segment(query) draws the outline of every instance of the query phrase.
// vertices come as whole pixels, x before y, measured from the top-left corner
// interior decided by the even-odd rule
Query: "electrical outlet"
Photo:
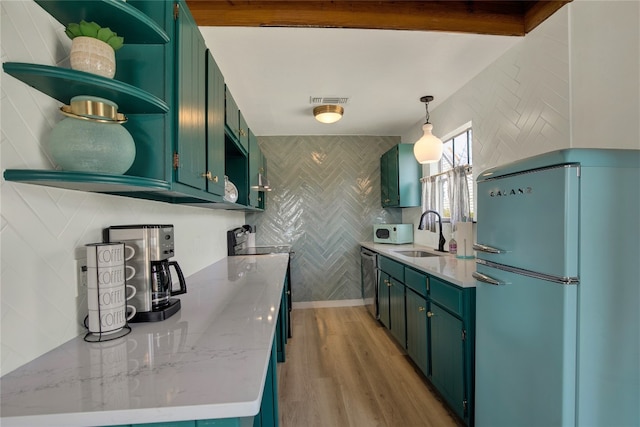
[[[77,282],[80,288],[87,288],[87,258],[81,258],[76,260],[76,266]]]

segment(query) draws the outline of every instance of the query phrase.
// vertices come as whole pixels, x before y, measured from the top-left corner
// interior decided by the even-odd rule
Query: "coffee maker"
[[[127,265],[135,268],[135,275],[126,283],[136,287],[136,294],[130,301],[137,311],[135,316],[129,322],[148,322],[165,320],[180,310],[180,299],[169,297],[186,293],[186,282],[183,274],[177,262],[168,260],[174,255],[174,233],[173,225],[118,225],[103,229],[103,237],[106,242],[122,242],[134,251],[132,258],[127,261]],[[178,278],[178,288],[174,289],[170,267],[174,267]]]

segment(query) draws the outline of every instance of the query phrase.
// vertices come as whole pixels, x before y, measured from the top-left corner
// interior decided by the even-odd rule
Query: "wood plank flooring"
[[[297,309],[292,311],[293,338],[289,340],[286,349],[286,363],[278,365],[278,378],[280,426],[285,427],[299,427],[303,426],[334,427],[437,427],[460,426],[430,389],[425,379],[387,332],[368,312],[364,306],[352,307]]]

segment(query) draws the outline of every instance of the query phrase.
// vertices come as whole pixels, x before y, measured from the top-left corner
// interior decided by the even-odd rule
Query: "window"
[[[454,168],[461,166],[468,166],[466,173],[467,184],[469,191],[469,195],[470,217],[474,218],[474,192],[472,167],[472,128],[467,128],[466,130],[447,140],[443,141],[443,156],[439,163],[437,172],[431,175],[433,180],[436,177],[436,190],[437,194],[436,199],[436,210],[442,213],[442,218],[450,218],[451,214],[449,192],[449,177],[447,173]]]

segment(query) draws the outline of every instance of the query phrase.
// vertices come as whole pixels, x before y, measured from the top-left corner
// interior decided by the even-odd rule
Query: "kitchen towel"
[[[473,222],[456,222],[456,229],[455,236],[457,243],[457,258],[474,258],[473,243],[474,239],[473,232]]]

